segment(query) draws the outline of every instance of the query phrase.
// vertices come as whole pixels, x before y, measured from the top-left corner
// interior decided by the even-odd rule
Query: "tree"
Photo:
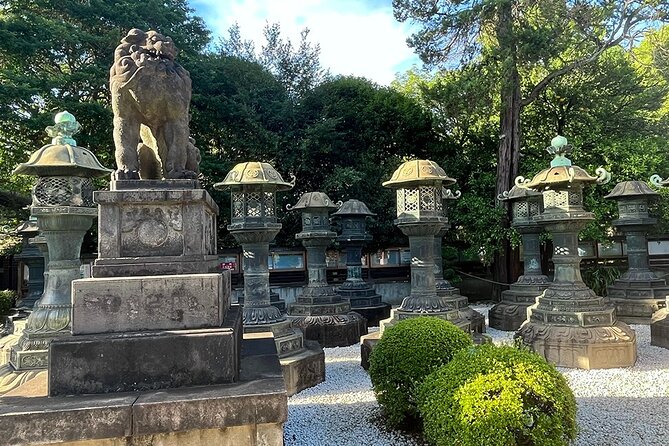
[[[509,189],[518,172],[521,150],[521,110],[535,100],[555,80],[595,61],[611,47],[635,41],[643,31],[658,20],[665,20],[668,7],[667,3],[650,0],[547,0],[539,2],[534,0],[393,0],[395,17],[401,21],[411,20],[422,25],[422,29],[410,37],[408,42],[420,55],[423,61],[432,65],[441,65],[459,60],[461,67],[480,62],[495,68],[500,82],[496,86],[499,97],[499,143],[497,153],[496,186],[495,195]],[[509,281],[507,259],[501,258],[496,262],[495,277],[501,281]],[[526,75],[536,67],[543,67],[547,73],[541,79],[533,80]]]
[[[307,41],[310,31],[307,27],[301,31],[299,44],[296,49],[289,38],[283,38],[279,23],[266,24],[263,30],[265,41],[257,55],[254,42],[242,38],[239,26],[236,22],[228,31],[228,37],[219,39],[218,52],[223,55],[236,57],[249,61],[258,63],[271,72],[283,84],[291,98],[298,100],[310,90],[329,78],[329,72],[320,65],[320,45]]]
[[[106,166],[113,166],[112,116],[108,87],[108,73],[113,61],[113,53],[120,40],[131,28],[155,29],[172,37],[181,51],[180,61],[188,67],[191,59],[204,49],[210,38],[202,19],[193,15],[185,0],[146,0],[139,2],[128,0],[64,0],[57,2],[49,0],[5,0],[0,7],[0,144],[0,183],[5,190],[27,192],[34,178],[11,175],[14,166],[27,160],[30,154],[48,141],[43,128],[52,124],[55,113],[66,109],[76,116],[83,129],[76,137],[78,144],[90,148]],[[1,222],[0,226],[12,227]]]
[[[389,179],[395,169],[404,161],[410,158],[425,158],[435,147],[437,140],[430,117],[415,100],[387,87],[380,87],[365,79],[352,77],[341,77],[325,82],[308,93],[297,107],[296,116],[297,126],[292,138],[294,145],[287,145],[282,157],[282,165],[299,179],[293,195],[295,201],[302,192],[320,190],[329,194],[333,200],[359,199],[365,202],[373,212],[378,214],[370,228],[374,241],[370,248],[406,242],[406,238],[394,230],[392,222],[395,217],[395,199],[390,190],[381,187],[381,183]]]

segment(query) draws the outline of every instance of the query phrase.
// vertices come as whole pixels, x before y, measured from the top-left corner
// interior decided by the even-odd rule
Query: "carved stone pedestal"
[[[651,339],[651,345],[652,345],[669,349],[669,307],[665,307],[654,314],[650,325]]]
[[[558,366],[590,369],[624,367],[633,366],[636,360],[636,339],[634,331],[626,324],[617,320],[615,308],[607,303],[603,297],[598,296],[583,283],[579,268],[580,258],[578,254],[578,232],[591,218],[592,214],[581,211],[580,214],[573,212],[564,216],[564,222],[551,222],[546,228],[553,234],[554,246],[555,279],[528,310],[528,320],[521,326],[516,335],[535,351]]]

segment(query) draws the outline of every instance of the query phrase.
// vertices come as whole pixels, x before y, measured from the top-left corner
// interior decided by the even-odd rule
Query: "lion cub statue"
[[[189,107],[191,96],[191,81],[189,73],[175,61],[177,51],[171,39],[154,31],[145,32],[138,29],[131,29],[114,52],[114,63],[110,70],[110,87],[114,117],[114,138],[117,169],[112,176],[116,180],[139,179],[196,179],[199,172],[200,154],[189,132]]]

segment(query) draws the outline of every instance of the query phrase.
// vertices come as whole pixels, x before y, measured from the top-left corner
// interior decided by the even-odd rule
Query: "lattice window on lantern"
[[[443,200],[440,196],[436,202],[436,211],[440,213],[446,214],[443,203]]]
[[[406,188],[408,189],[403,189],[404,193],[404,212],[416,214],[419,209],[419,188]]]
[[[257,192],[251,192],[246,194],[246,216],[251,217],[262,217],[261,204],[261,193]]]
[[[436,207],[435,192],[438,188],[427,186],[420,186],[419,191],[420,195],[419,204],[421,210],[431,211],[435,211]]]
[[[558,191],[560,192],[556,192],[555,199],[555,206],[559,208],[564,208],[564,209],[568,208],[569,202],[569,196],[570,194],[566,191]]]
[[[525,219],[529,218],[529,207],[527,202],[525,201],[516,201],[513,205],[513,212],[514,218]]]
[[[569,205],[573,206],[577,206],[582,205],[582,200],[581,193],[577,191],[573,191],[568,194],[568,201]]]
[[[93,182],[91,178],[81,178],[80,187],[80,192],[82,200],[82,205],[88,207],[92,207],[96,204],[93,200],[93,196],[94,186]]]
[[[556,246],[554,248],[554,255],[569,255],[570,253],[570,251],[568,247],[564,247]]]
[[[244,194],[240,192],[232,192],[232,214],[233,218],[244,218]]]
[[[540,204],[538,201],[534,200],[530,200],[529,202],[528,200],[528,214],[530,218],[538,215],[541,213]]]
[[[33,205],[40,206],[68,205],[73,203],[71,203],[74,193],[70,178],[64,177],[40,177],[33,189]]]
[[[396,204],[397,212],[397,216],[399,217],[405,210],[404,189],[398,189],[396,192],[396,196],[397,206]]]
[[[263,204],[264,211],[264,215],[268,217],[273,217],[275,214],[275,194],[272,192],[263,192],[264,201]]]
[[[544,206],[546,208],[552,208],[556,207],[555,203],[555,199],[556,193],[552,190],[548,190],[543,192],[543,196]]]

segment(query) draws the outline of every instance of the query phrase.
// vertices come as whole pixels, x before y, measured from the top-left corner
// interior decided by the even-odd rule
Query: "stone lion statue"
[[[113,175],[114,179],[173,179],[196,178],[199,171],[200,154],[189,133],[189,107],[191,96],[191,81],[189,73],[175,61],[177,51],[171,39],[155,31],[144,31],[132,28],[121,41],[114,54],[114,63],[110,70],[110,87],[114,117],[114,138],[117,169]]]

